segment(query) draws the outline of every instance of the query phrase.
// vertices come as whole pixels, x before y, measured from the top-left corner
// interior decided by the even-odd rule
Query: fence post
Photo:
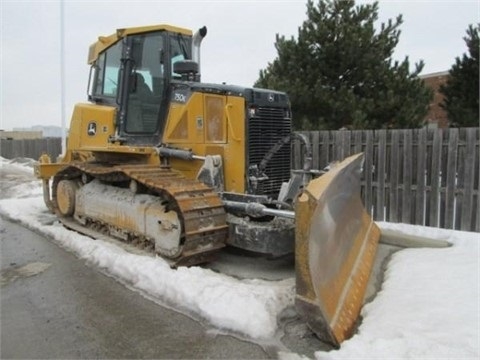
[[[413,223],[412,212],[412,187],[413,157],[413,152],[412,145],[413,147],[412,136],[412,130],[404,130],[403,135],[403,162],[402,185],[402,202],[401,221],[404,223]]]
[[[416,156],[417,156],[416,180],[415,201],[415,220],[414,224],[425,225],[426,200],[426,179],[427,175],[426,170],[427,144],[427,129],[421,129],[416,131],[417,136],[415,137],[417,146]]]

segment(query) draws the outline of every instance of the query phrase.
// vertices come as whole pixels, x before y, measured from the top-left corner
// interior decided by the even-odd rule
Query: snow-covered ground
[[[316,351],[316,359],[387,358],[417,359],[421,358],[480,359],[480,234],[400,224],[379,223],[380,227],[451,242],[454,246],[447,248],[405,249],[394,254],[387,266],[383,284],[377,296],[362,309],[363,320],[356,335],[343,343],[341,349],[330,352]],[[216,327],[256,339],[263,339],[268,342],[277,332],[277,317],[284,309],[293,305],[295,290],[295,282],[293,277],[277,281],[254,279],[240,279],[199,267],[172,269],[161,259],[132,254],[113,244],[89,238],[63,228],[45,208],[40,182],[33,177],[30,161],[11,161],[0,158],[1,186],[0,214],[44,234],[91,265],[97,267],[117,280],[155,300],[204,319]],[[280,358],[297,358],[296,354],[281,353]]]

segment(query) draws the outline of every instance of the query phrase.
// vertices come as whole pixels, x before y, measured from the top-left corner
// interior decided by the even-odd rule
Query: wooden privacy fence
[[[61,152],[61,138],[42,138],[40,139],[0,139],[0,156],[8,159],[12,159],[18,157],[22,157],[31,158],[37,160],[44,153],[49,154],[53,162]]]
[[[340,160],[354,153],[365,152],[365,159],[362,186],[362,196],[366,207],[377,221],[397,222],[480,232],[479,161],[479,128],[450,129],[434,129],[335,131],[321,131],[303,132],[310,140],[313,150],[313,166],[322,169],[331,162]],[[301,163],[304,150],[300,143],[293,143],[293,166],[296,170],[302,167]]]

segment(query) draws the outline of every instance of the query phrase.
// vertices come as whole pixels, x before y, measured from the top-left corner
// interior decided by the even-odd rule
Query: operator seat
[[[141,102],[150,102],[153,95],[153,93],[149,86],[145,83],[145,81],[144,76],[140,73],[135,72],[133,75],[134,79],[134,81],[133,92],[136,93],[139,98]]]

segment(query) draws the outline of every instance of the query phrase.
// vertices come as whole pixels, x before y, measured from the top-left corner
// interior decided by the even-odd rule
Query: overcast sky
[[[274,47],[275,35],[297,36],[298,28],[306,18],[306,0],[277,0],[169,1],[165,0],[147,1],[64,1],[65,79],[65,109],[67,127],[75,102],[85,102],[89,68],[86,62],[89,45],[101,35],[110,35],[118,28],[166,23],[195,30],[205,24],[209,31],[202,45],[202,80],[208,82],[225,82],[231,84],[250,86],[257,80],[259,71],[275,58],[277,54]],[[0,129],[10,130],[16,127],[29,127],[35,125],[61,125],[60,32],[60,1],[43,1],[1,0],[1,41],[0,45],[1,63],[1,110]],[[404,22],[401,28],[400,40],[395,53],[395,58],[401,60],[408,55],[412,64],[423,58],[425,65],[422,74],[449,70],[455,58],[467,51],[463,38],[468,25],[480,22],[480,6],[478,0],[432,1],[382,0],[379,4],[379,24],[402,13]]]

